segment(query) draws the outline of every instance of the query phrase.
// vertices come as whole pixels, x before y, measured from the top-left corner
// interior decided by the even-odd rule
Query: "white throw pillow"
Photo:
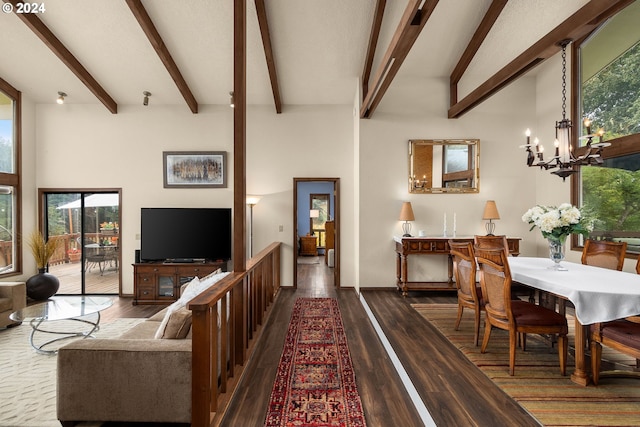
[[[173,303],[168,307],[164,317],[157,331],[154,338],[159,339],[163,338],[165,331],[173,313],[185,307],[185,302],[180,299]]]

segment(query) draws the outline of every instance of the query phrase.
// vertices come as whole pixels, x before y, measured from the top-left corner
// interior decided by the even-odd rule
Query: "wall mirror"
[[[479,139],[446,139],[442,140],[431,139],[409,140],[409,193],[479,193]]]

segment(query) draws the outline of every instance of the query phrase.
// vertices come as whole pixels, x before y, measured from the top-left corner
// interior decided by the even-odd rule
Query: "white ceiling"
[[[356,81],[362,72],[376,0],[265,0],[283,105],[302,104],[352,104]],[[37,15],[95,78],[118,105],[142,104],[143,91],[151,91],[150,105],[186,103],[124,0],[49,0],[44,2],[47,11]],[[227,104],[233,85],[233,0],[144,0],[143,4],[199,104]],[[67,103],[98,104],[98,100],[84,85],[14,13],[0,13],[0,77],[37,103],[54,103],[58,91],[67,92]],[[465,81],[482,82],[588,1],[585,0],[510,0],[468,71]],[[448,77],[492,0],[441,0],[396,77]],[[247,103],[274,105],[256,14],[254,2],[247,0]],[[385,52],[406,5],[405,0],[388,0],[376,55],[376,65]]]

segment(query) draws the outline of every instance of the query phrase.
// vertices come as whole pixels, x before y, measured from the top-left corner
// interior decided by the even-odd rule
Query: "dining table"
[[[569,301],[573,304],[575,311],[575,369],[571,377],[573,382],[586,386],[591,382],[585,359],[585,351],[589,325],[623,318],[640,314],[640,275],[627,272],[563,261],[561,270],[553,268],[555,263],[548,258],[528,257],[509,257],[509,267],[513,281],[521,283],[535,289],[547,292]]]

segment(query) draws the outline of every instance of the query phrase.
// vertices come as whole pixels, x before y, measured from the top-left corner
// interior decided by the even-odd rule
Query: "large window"
[[[19,224],[20,214],[19,210],[20,202],[20,181],[19,177],[20,169],[19,161],[20,157],[20,93],[0,78],[0,277],[21,272],[20,242],[18,237],[20,229]]]
[[[574,70],[580,87],[576,98],[579,115],[574,115],[574,129],[581,129],[576,136],[583,136],[587,130],[581,125],[581,117],[588,117],[592,122],[591,133],[604,128],[604,140],[612,145],[604,150],[604,162],[602,167],[582,167],[578,182],[573,188],[573,199],[589,212],[595,220],[594,229],[590,238],[628,241],[628,251],[640,253],[640,72],[640,26],[636,25],[640,17],[640,2],[635,2],[608,21],[585,40],[577,43],[575,59],[578,63]],[[585,143],[585,139],[579,139],[579,146]]]

